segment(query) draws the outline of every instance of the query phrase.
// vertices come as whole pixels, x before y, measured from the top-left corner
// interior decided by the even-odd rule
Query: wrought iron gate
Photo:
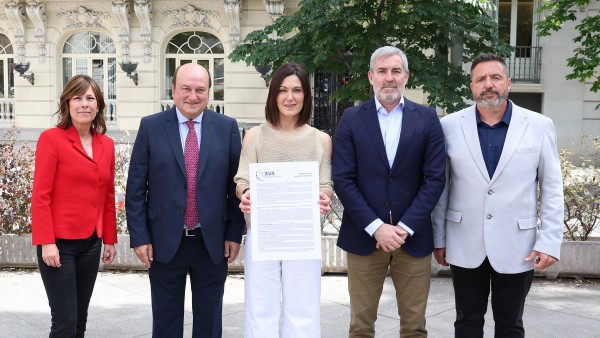
[[[313,74],[314,84],[314,89],[313,100],[314,104],[313,115],[311,122],[312,126],[333,136],[337,125],[345,108],[351,107],[351,102],[347,100],[342,102],[336,102],[331,99],[331,95],[337,90],[345,84],[348,76],[345,74],[333,74],[322,70],[318,70]]]

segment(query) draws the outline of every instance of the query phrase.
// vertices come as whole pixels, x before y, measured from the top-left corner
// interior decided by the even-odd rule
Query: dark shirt
[[[485,162],[489,177],[492,178],[498,164],[505,141],[512,114],[512,103],[509,101],[505,112],[501,120],[493,126],[490,126],[481,120],[480,114],[476,106],[476,120],[479,139],[483,157]]]

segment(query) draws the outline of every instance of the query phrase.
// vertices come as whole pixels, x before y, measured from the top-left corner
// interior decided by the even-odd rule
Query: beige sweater
[[[251,139],[246,140],[246,145],[242,150],[238,170],[234,180],[237,185],[245,185],[249,186],[249,163],[280,162],[319,161],[319,173],[320,189],[333,191],[333,184],[331,180],[331,156],[326,149],[320,136],[318,130],[312,127],[306,131],[298,132],[283,132],[275,129],[267,123],[262,123]],[[246,216],[247,225],[250,226],[250,217]]]

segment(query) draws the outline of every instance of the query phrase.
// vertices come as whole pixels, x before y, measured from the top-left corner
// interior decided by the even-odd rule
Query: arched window
[[[116,122],[116,49],[112,39],[103,33],[87,31],[73,34],[65,43],[62,52],[63,80],[63,88],[72,76],[83,74],[88,75],[94,79],[102,90],[107,105],[106,118],[107,122]]]
[[[176,35],[168,42],[165,52],[165,84],[163,108],[167,108],[172,102],[171,84],[173,75],[176,68],[182,64],[191,63],[196,63],[205,67],[210,73],[212,80],[212,85],[209,95],[209,108],[218,112],[223,113],[224,87],[224,59],[225,57],[223,45],[217,37],[209,33],[196,31],[188,31]]]
[[[0,123],[14,123],[14,70],[13,46],[6,35],[0,33]]]

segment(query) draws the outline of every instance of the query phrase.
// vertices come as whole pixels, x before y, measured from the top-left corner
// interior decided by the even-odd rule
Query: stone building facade
[[[163,110],[171,105],[170,81],[175,67],[183,63],[196,62],[209,68],[213,81],[209,107],[237,119],[242,128],[264,122],[264,104],[267,94],[265,82],[258,71],[242,62],[232,63],[226,58],[239,41],[251,31],[264,27],[280,16],[295,12],[301,0],[212,0],[192,1],[170,0],[99,0],[82,2],[73,0],[0,0],[0,131],[17,126],[23,139],[35,141],[41,130],[54,126],[58,99],[65,83],[72,75],[84,73],[92,76],[102,86],[108,105],[106,113],[110,135],[118,139],[126,130],[134,135],[141,117]],[[576,22],[567,24],[562,30],[547,38],[537,38],[534,26],[540,15],[535,12],[540,0],[493,0],[498,7],[494,14],[500,24],[500,34],[517,49],[508,60],[513,80],[511,98],[516,102],[551,117],[555,122],[559,136],[559,147],[578,153],[580,134],[600,135],[600,112],[594,108],[600,101],[600,93],[590,93],[591,82],[581,83],[564,79],[569,71],[565,60],[573,53]],[[578,19],[599,14],[600,1],[595,0],[589,6],[578,9]],[[313,89],[318,92],[330,78],[314,74]],[[425,103],[425,96],[420,90],[410,90],[405,94],[414,101]],[[326,109],[318,114],[337,114]],[[337,116],[326,119],[335,125]],[[322,98],[323,92],[314,94],[315,99]]]

